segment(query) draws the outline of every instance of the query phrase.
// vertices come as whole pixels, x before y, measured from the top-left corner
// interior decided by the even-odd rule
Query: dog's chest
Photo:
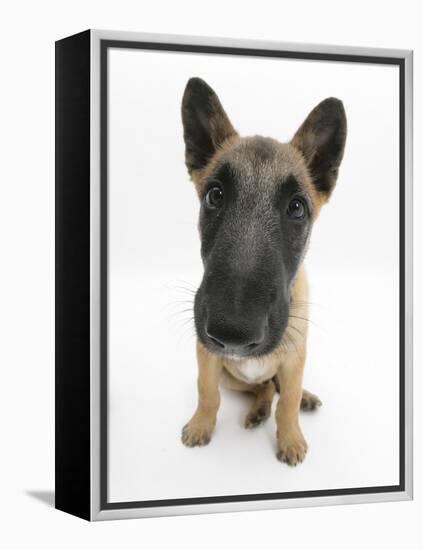
[[[232,360],[225,365],[232,375],[241,380],[251,384],[256,383],[261,383],[270,379],[276,374],[277,364],[267,358],[263,359],[258,358],[259,359]]]

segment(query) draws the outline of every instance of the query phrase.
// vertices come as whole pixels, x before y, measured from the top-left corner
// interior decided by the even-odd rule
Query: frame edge
[[[55,228],[56,232],[55,253],[55,343],[55,508],[87,520],[91,520],[90,505],[90,396],[89,361],[90,339],[89,312],[90,246],[89,242],[90,222],[89,204],[90,200],[89,150],[90,112],[90,61],[89,52],[91,36],[89,30],[55,42]]]
[[[404,206],[405,216],[405,333],[404,349],[405,355],[405,385],[404,389],[405,397],[405,490],[411,500],[413,497],[413,51],[409,50],[404,53],[404,121],[405,125],[404,140],[404,166],[405,188],[405,202]]]

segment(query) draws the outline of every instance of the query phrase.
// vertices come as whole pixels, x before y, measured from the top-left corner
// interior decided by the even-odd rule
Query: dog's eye
[[[302,199],[301,199],[297,197],[293,199],[292,199],[289,204],[287,210],[287,214],[291,219],[295,219],[298,220],[304,218],[305,213],[306,209],[305,205]]]
[[[212,208],[219,208],[222,206],[223,200],[223,192],[221,188],[217,186],[213,186],[213,187],[209,189],[207,193],[205,198],[207,206],[211,207]]]

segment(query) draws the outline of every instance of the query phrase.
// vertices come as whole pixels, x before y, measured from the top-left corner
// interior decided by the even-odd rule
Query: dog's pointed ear
[[[345,111],[342,102],[335,98],[327,98],[315,107],[308,116],[296,133],[290,143],[302,153],[316,188],[328,198],[335,185],[339,169],[343,156],[347,132],[347,123]]]
[[[193,171],[203,168],[221,145],[229,138],[237,135],[216,94],[206,82],[199,78],[191,78],[186,86],[182,102],[182,118],[184,131],[185,151],[185,158],[188,171],[191,176]]]

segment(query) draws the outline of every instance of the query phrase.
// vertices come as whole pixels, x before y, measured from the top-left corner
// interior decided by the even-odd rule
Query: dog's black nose
[[[260,322],[250,326],[243,324],[236,324],[225,321],[219,320],[219,322],[209,320],[206,324],[205,331],[207,336],[216,347],[221,349],[225,353],[236,355],[246,355],[256,349],[265,340],[266,332],[267,322]]]

